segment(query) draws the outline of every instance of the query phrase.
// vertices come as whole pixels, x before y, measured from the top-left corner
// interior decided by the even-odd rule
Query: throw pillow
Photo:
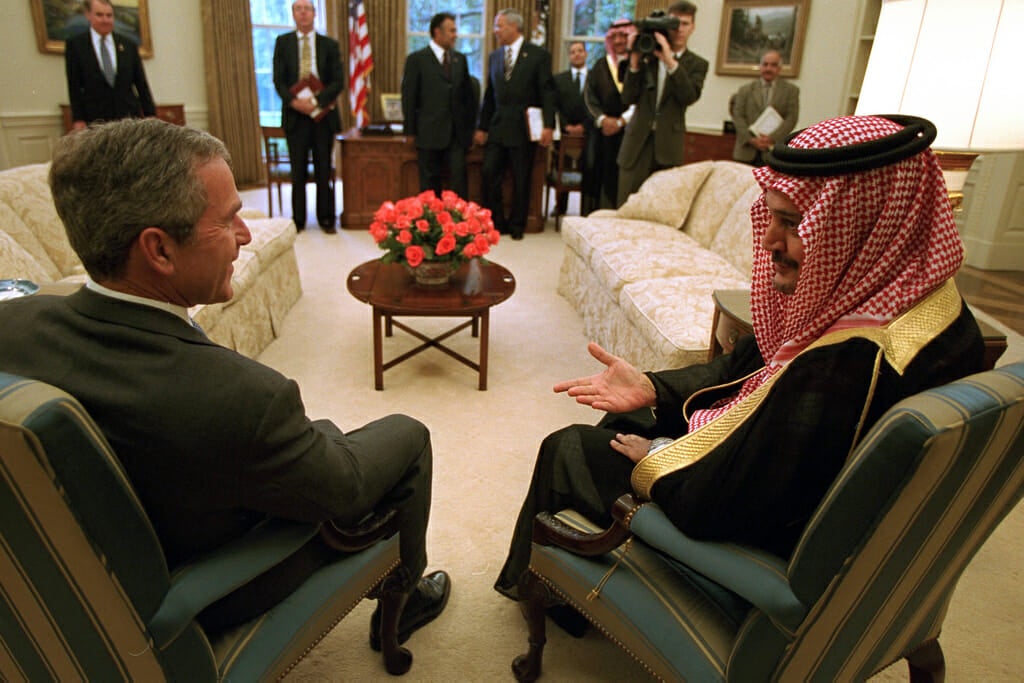
[[[632,194],[618,211],[619,217],[656,222],[676,228],[681,228],[686,219],[695,196],[710,173],[713,162],[705,161],[671,168],[656,172],[645,181],[636,193]]]

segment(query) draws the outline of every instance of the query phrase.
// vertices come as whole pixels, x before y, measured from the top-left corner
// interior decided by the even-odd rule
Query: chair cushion
[[[657,222],[677,229],[682,227],[690,210],[695,197],[711,171],[713,162],[708,161],[684,165],[659,171],[651,175],[641,186],[638,191],[630,195],[618,212],[620,217]]]
[[[622,547],[602,557],[583,558],[561,549],[533,544],[530,570],[589,619],[607,627],[615,636],[616,642],[664,680],[723,681],[732,644],[750,608],[747,603],[642,543],[632,542],[624,555]],[[598,528],[573,510],[558,513],[559,519],[575,528],[592,532]],[[587,599],[590,592],[607,576],[597,598]]]

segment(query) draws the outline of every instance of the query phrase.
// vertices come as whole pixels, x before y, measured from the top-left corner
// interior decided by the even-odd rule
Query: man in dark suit
[[[432,39],[428,46],[412,53],[406,59],[401,86],[404,127],[405,134],[414,136],[418,154],[420,190],[433,190],[440,196],[444,167],[448,167],[450,188],[462,198],[468,198],[465,155],[470,145],[478,103],[473,87],[465,55],[453,49],[457,38],[457,29],[454,15],[443,11],[432,18],[429,26]]]
[[[341,126],[340,115],[335,105],[337,98],[346,85],[338,41],[314,32],[315,9],[311,0],[295,0],[291,7],[297,30],[278,36],[273,56],[274,84],[283,104],[282,119],[290,158],[292,197],[292,215],[297,230],[302,231],[306,223],[306,204],[307,160],[311,151],[316,188],[316,211],[318,224],[325,233],[332,234],[336,232],[335,198],[331,188],[332,159],[335,137]],[[323,87],[316,93],[310,87],[292,93],[293,85],[310,76],[317,78]]]
[[[643,57],[633,49],[636,36],[631,37],[629,69],[623,86],[622,99],[625,105],[636,104],[635,113],[626,128],[618,158],[619,170],[618,205],[622,204],[655,171],[680,165],[684,162],[685,118],[686,108],[699,99],[708,68],[708,62],[688,49],[686,44],[695,27],[696,6],[689,2],[677,2],[669,7],[668,14],[679,19],[678,28],[669,32],[669,38],[659,32],[654,33],[658,48],[651,54]]]
[[[556,91],[559,126],[561,133],[587,136],[579,170],[583,176],[583,184],[587,183],[593,155],[590,151],[591,140],[588,134],[592,123],[585,105],[583,95],[588,73],[586,62],[587,58],[586,45],[581,41],[573,41],[568,46],[569,69],[554,75],[553,80]],[[556,210],[559,215],[564,215],[567,208],[568,193],[563,192],[556,195]]]
[[[636,31],[630,19],[621,19],[614,21],[605,36],[605,57],[597,61],[588,76],[584,93],[585,103],[595,128],[593,137],[593,173],[584,188],[582,211],[585,215],[599,208],[617,209],[618,168],[617,159],[625,129],[635,107],[627,107],[622,103],[621,93],[628,63],[629,47],[629,36]]]
[[[500,47],[491,53],[488,60],[488,79],[473,142],[484,147],[483,176],[483,203],[491,212],[496,227],[516,240],[522,239],[526,224],[529,205],[530,176],[535,149],[526,121],[526,109],[538,106],[542,112],[542,128],[538,143],[547,148],[553,139],[556,99],[552,83],[551,58],[547,51],[524,40],[522,15],[510,9],[502,9],[495,15],[494,32]],[[506,166],[511,166],[513,177],[513,193],[511,211],[506,218],[503,204],[502,183]]]
[[[72,130],[80,130],[95,121],[107,121],[130,117],[155,116],[156,110],[136,44],[124,35],[114,33],[114,9],[107,0],[84,0],[83,5],[91,29],[67,40],[65,46],[65,67],[71,110]]]
[[[330,421],[307,418],[297,384],[268,367],[212,342],[190,322],[190,306],[227,302],[232,296],[232,264],[252,236],[238,213],[242,206],[222,143],[205,132],[152,119],[113,121],[61,139],[52,161],[50,183],[57,211],[89,277],[84,287],[69,296],[32,296],[0,305],[0,370],[52,383],[78,399],[100,427],[124,467],[156,531],[171,570],[194,557],[229,543],[269,517],[353,526],[382,504],[398,509],[403,579],[410,595],[400,620],[400,639],[440,614],[451,585],[444,571],[420,578],[426,565],[425,534],[430,505],[431,443],[427,428],[412,418],[394,414],[345,434]],[[199,618],[207,628],[222,628],[251,618],[278,602],[332,556],[318,536],[283,563],[234,592]]]

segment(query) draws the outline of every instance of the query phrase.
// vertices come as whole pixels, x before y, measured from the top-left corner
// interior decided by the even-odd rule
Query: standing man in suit
[[[278,36],[273,56],[274,84],[283,104],[282,119],[291,165],[292,217],[298,231],[304,230],[306,222],[306,204],[307,160],[311,151],[316,188],[316,211],[318,224],[325,233],[332,234],[336,232],[335,198],[331,186],[332,158],[335,137],[342,125],[335,101],[346,85],[338,42],[314,31],[315,9],[311,0],[295,0],[291,7],[297,30]],[[319,92],[306,91],[292,92],[292,87],[308,76],[316,77],[323,86]]]
[[[760,78],[740,88],[731,100],[730,113],[736,129],[736,139],[733,155],[734,160],[757,166],[765,165],[764,155],[787,137],[794,130],[799,114],[799,88],[788,81],[779,78],[782,65],[782,55],[776,50],[768,50],[759,58]],[[749,128],[770,105],[783,118],[778,127],[767,133],[756,134]]]
[[[65,47],[65,66],[72,120],[72,130],[81,130],[94,121],[107,121],[131,117],[155,116],[156,110],[136,44],[127,37],[113,32],[114,22],[114,7],[106,0],[83,0],[84,11],[91,28],[67,40]]]
[[[448,574],[438,570],[421,579],[427,561],[425,536],[431,500],[432,449],[428,428],[408,416],[390,415],[344,434],[332,421],[308,419],[297,384],[274,370],[211,341],[191,322],[188,307],[231,300],[233,263],[252,236],[238,213],[242,206],[223,143],[205,132],[152,119],[111,122],[62,139],[55,152],[49,178],[56,209],[90,279],[71,296],[32,296],[0,305],[0,370],[50,383],[76,397],[96,422],[123,465],[153,525],[171,570],[195,557],[229,544],[269,517],[311,522],[335,521],[342,527],[353,526],[379,506],[394,507],[399,515],[400,578],[409,595],[399,622],[400,641],[442,612],[450,590]],[[281,600],[333,556],[318,535],[290,557],[210,607],[198,617],[205,627],[219,630],[255,617]]]
[[[420,191],[433,190],[439,197],[442,191],[442,175],[444,168],[448,168],[451,189],[462,198],[468,198],[465,155],[471,143],[478,101],[475,95],[465,55],[454,49],[457,36],[455,16],[447,11],[433,15],[429,25],[431,40],[428,46],[412,53],[406,59],[401,86],[404,132],[414,137],[417,149]]]
[[[586,136],[580,167],[583,186],[588,182],[593,156],[590,152],[591,141],[589,134],[591,123],[584,101],[584,90],[588,75],[586,45],[581,41],[573,41],[568,47],[569,69],[554,75],[553,80],[556,90],[559,127],[562,134],[582,135]],[[567,209],[568,193],[563,192],[556,195],[556,210],[559,215],[564,215]]]
[[[685,109],[699,99],[708,68],[706,60],[686,48],[695,26],[696,7],[692,2],[675,2],[668,9],[668,14],[679,19],[678,29],[669,32],[669,40],[660,32],[653,33],[658,46],[653,54],[644,56],[634,50],[635,36],[631,39],[629,68],[623,88],[622,98],[625,105],[636,104],[635,114],[627,126],[618,157],[619,170],[618,205],[622,204],[655,171],[680,165],[684,162]]]
[[[535,150],[526,122],[527,107],[541,107],[543,126],[539,141],[542,147],[549,147],[553,138],[556,98],[552,83],[551,58],[547,50],[523,40],[523,17],[512,9],[502,9],[495,15],[494,31],[499,47],[488,58],[488,79],[473,143],[484,146],[483,174],[483,205],[492,211],[492,218],[499,231],[510,234],[514,240],[522,239],[526,224],[530,199],[530,178]],[[510,214],[505,216],[502,193],[503,178],[506,166],[511,166],[513,175],[513,194]]]
[[[596,63],[588,76],[584,93],[584,100],[595,129],[593,140],[593,172],[589,181],[584,187],[582,213],[586,215],[599,208],[616,208],[618,199],[618,171],[617,159],[626,127],[636,107],[624,105],[621,96],[628,63],[630,37],[636,30],[631,20],[624,18],[614,21],[605,36],[605,57]]]

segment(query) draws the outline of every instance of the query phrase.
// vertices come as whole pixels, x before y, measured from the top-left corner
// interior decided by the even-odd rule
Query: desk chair
[[[641,503],[628,494],[615,503],[614,525],[603,533],[575,511],[537,515],[529,576],[520,589],[529,626],[529,652],[517,658],[512,668],[520,682],[538,678],[545,639],[544,605],[552,600],[569,602],[659,679],[698,681],[861,681],[901,658],[907,658],[912,683],[943,680],[945,664],[938,638],[957,581],[977,550],[1024,493],[1024,362],[981,373],[910,397],[887,411],[855,450],[813,516],[789,560],[737,544],[696,541],[682,534],[654,503]]]
[[[389,673],[403,674],[411,665],[411,653],[397,645],[398,614],[404,598],[390,578],[399,561],[394,515],[351,533],[316,524],[270,520],[237,541],[171,574],[153,529],[121,465],[94,422],[74,398],[49,385],[0,372],[0,644],[0,681],[177,681],[264,680],[281,678],[365,597],[381,597],[383,658]],[[257,619],[219,635],[207,634],[193,618],[205,607],[291,554],[319,532],[332,547],[351,550],[315,573],[289,597]],[[390,537],[374,544],[370,539]]]
[[[291,183],[291,163],[288,153],[287,143],[283,127],[261,126],[261,131],[264,147],[264,159],[266,170],[268,202],[268,216],[274,217],[272,189],[276,186],[277,194],[277,202],[282,216],[286,213],[283,203],[282,190],[282,183]],[[335,192],[336,169],[332,153],[332,158],[330,182],[331,193]],[[314,171],[311,159],[307,161],[307,183],[315,183]]]
[[[553,144],[549,156],[548,168],[545,178],[544,205],[544,216],[550,216],[548,207],[550,190],[555,190],[555,227],[556,231],[560,230],[561,213],[558,209],[558,197],[573,192],[582,192],[583,168],[583,156],[586,137],[582,134],[572,134],[563,132],[560,139]]]

